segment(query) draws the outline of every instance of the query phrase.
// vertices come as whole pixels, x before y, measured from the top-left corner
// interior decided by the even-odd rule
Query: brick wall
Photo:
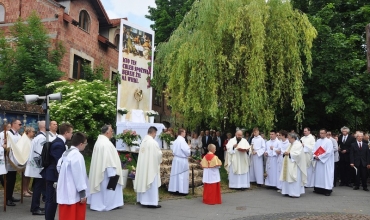
[[[99,29],[99,23],[95,8],[90,4],[89,0],[71,1],[69,14],[74,20],[79,21],[79,14],[81,10],[86,10],[90,17],[90,29],[88,33],[79,27],[67,22],[63,21],[64,8],[59,5],[55,2],[51,0],[0,0],[0,1],[4,6],[6,11],[5,24],[1,24],[0,26],[7,34],[9,26],[17,20],[20,15],[25,20],[34,10],[42,20],[49,33],[53,43],[54,43],[58,40],[62,42],[66,50],[66,53],[63,58],[60,68],[65,74],[61,79],[70,79],[72,75],[71,68],[73,64],[73,53],[77,51],[80,55],[83,54],[93,59],[91,63],[95,66],[102,64],[106,71],[103,75],[107,78],[110,77],[110,69],[117,69],[118,61],[118,51],[101,43],[98,41]],[[23,4],[20,6],[20,1]]]

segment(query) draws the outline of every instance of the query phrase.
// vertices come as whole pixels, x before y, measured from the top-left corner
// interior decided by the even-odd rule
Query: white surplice
[[[266,143],[264,139],[259,135],[259,136],[253,138],[252,141],[253,148],[253,152],[257,152],[254,154],[250,151],[251,159],[249,172],[250,178],[250,182],[255,182],[258,184],[264,184],[264,179],[263,160],[263,156],[265,152],[266,147]]]
[[[11,131],[7,131],[7,136],[11,137],[14,143],[16,143],[21,139],[21,135],[17,132],[15,132],[15,131],[11,129]],[[11,166],[9,162],[9,158],[7,158],[6,163],[6,170],[9,171],[16,171],[16,169],[12,166]],[[4,142],[4,132],[1,132],[0,135],[0,146],[3,146]]]
[[[277,180],[277,188],[280,189],[281,189],[282,185],[282,181],[280,181],[280,177],[282,169],[283,161],[283,156],[284,154],[288,149],[290,145],[290,144],[287,138],[285,141],[281,141],[281,145],[280,143],[281,149],[280,147],[281,152],[279,156],[278,155],[277,166],[278,166],[277,173],[278,171]]]
[[[307,182],[305,186],[306,187],[314,187],[314,170],[313,166],[314,162],[312,159],[313,150],[315,145],[315,138],[312,134],[308,134],[310,135],[304,136],[301,139],[301,141],[304,147],[304,149],[307,165]]]
[[[143,205],[152,205],[157,206],[159,199],[158,188],[161,184],[160,173],[160,165],[162,161],[162,152],[157,142],[150,135],[146,135],[142,142],[140,146],[140,150],[138,159],[137,163],[135,180],[134,189],[137,194],[137,202],[139,202]]]
[[[278,170],[278,154],[275,152],[281,149],[281,143],[277,138],[274,140],[270,140],[266,142],[266,151],[268,155],[267,154],[266,170],[267,176],[265,180],[265,184],[266,186],[277,187],[277,182],[279,181]],[[273,149],[270,148],[272,145]]]
[[[332,190],[333,186],[334,176],[334,151],[333,144],[331,140],[327,138],[322,138],[324,139],[319,138],[321,139],[318,139],[315,145],[314,152],[321,146],[325,151],[325,153],[324,153],[319,156],[318,155],[319,160],[316,160],[316,163],[314,169],[314,187],[330,190]]]
[[[249,156],[247,153],[233,148],[234,145],[237,144],[237,139],[234,137],[228,141],[226,146],[227,150],[227,161],[225,161],[225,169],[228,170],[229,188],[250,188],[249,172],[249,168],[250,160]],[[239,146],[243,149],[250,149],[250,145],[246,139],[242,138],[238,144],[237,149]]]
[[[190,148],[183,137],[179,135],[175,141],[173,143],[173,153],[174,157],[172,163],[171,171],[168,190],[170,192],[177,192],[185,194],[188,194],[189,190],[189,165],[188,158],[190,155]]]
[[[59,172],[57,187],[57,203],[71,205],[75,204],[81,200],[81,198],[85,198],[89,196],[88,183],[88,179],[86,171],[85,163],[84,159],[82,155],[76,147],[71,146],[71,148],[64,152],[62,157],[58,160],[57,168]]]

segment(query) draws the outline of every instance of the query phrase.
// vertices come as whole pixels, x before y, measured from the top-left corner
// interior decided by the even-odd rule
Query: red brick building
[[[112,77],[112,73],[117,73],[118,57],[118,52],[117,45],[118,41],[113,41],[119,38],[119,20],[110,20],[101,3],[100,0],[4,0],[0,0],[0,27],[6,31],[14,24],[18,18],[26,19],[34,11],[36,12],[49,32],[49,35],[53,42],[61,41],[66,50],[66,53],[63,58],[60,68],[65,74],[62,79],[72,80],[85,78],[81,66],[83,61],[90,63],[92,67],[102,65],[106,71],[104,75],[107,78]]]
[[[109,18],[100,0],[0,0],[0,28],[7,32],[12,25],[21,17],[24,21],[34,11],[36,12],[49,32],[49,36],[54,44],[59,41],[63,43],[66,53],[63,58],[60,68],[65,74],[62,79],[72,81],[76,79],[83,79],[84,75],[81,66],[84,62],[90,63],[92,67],[102,66],[105,70],[104,77],[112,79],[117,72],[118,60],[118,46],[120,29],[120,19],[109,19]],[[156,118],[156,122],[165,122],[167,127],[171,122],[170,111],[164,99],[163,93],[160,99],[153,93],[153,110],[158,111],[160,116]]]

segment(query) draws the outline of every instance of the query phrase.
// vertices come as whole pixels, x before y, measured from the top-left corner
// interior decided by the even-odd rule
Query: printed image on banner
[[[119,85],[117,97],[117,108],[140,109],[144,111],[148,111],[151,110],[152,96],[152,90],[150,85],[150,81],[152,77],[152,64],[154,40],[154,32],[150,30],[146,30],[121,18],[120,35],[119,68],[118,68],[121,74],[121,84]],[[137,94],[140,94],[141,101],[138,101]],[[136,93],[136,99],[134,98]]]

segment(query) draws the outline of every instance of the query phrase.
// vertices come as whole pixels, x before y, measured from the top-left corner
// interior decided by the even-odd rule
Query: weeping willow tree
[[[278,0],[206,0],[199,0],[194,2],[193,6],[180,25],[173,33],[168,42],[158,45],[155,66],[154,87],[160,91],[164,90],[169,97],[168,102],[173,112],[181,114],[190,127],[194,127],[204,120],[211,125],[219,124],[224,117],[228,117],[229,122],[247,127],[260,126],[266,129],[272,128],[276,119],[275,110],[289,104],[295,115],[295,119],[298,124],[302,121],[304,108],[302,96],[303,83],[302,78],[303,74],[311,74],[311,51],[312,43],[317,34],[315,29],[310,23],[306,15],[292,8],[290,2]]]

